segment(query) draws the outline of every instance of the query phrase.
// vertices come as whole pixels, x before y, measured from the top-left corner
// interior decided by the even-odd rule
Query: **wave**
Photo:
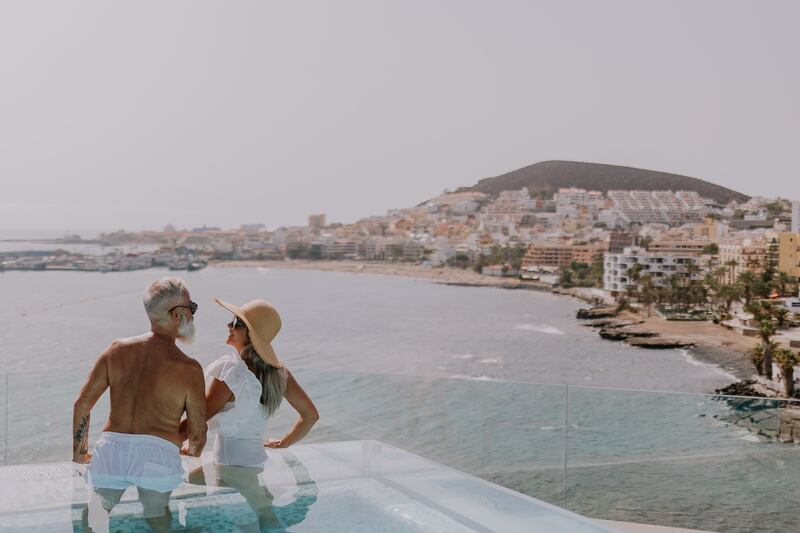
[[[456,359],[470,359],[474,358],[474,354],[458,354],[456,355],[451,355],[451,358]]]
[[[739,378],[727,371],[719,365],[711,363],[707,363],[700,361],[691,355],[690,351],[687,349],[679,349],[679,351],[689,364],[697,367],[710,369],[727,378],[735,382],[739,381]]]
[[[448,375],[448,379],[460,380],[479,381],[502,381],[502,380],[488,376],[484,375],[474,376],[462,374],[454,374],[449,376]]]
[[[563,335],[565,333],[556,327],[545,324],[519,324],[514,326],[515,331],[516,330],[533,331],[542,333]]]

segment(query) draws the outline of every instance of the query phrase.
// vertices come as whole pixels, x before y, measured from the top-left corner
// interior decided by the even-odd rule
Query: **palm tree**
[[[788,288],[792,283],[792,277],[782,271],[778,271],[774,279],[774,285],[780,297],[788,294]]]
[[[785,307],[781,307],[775,306],[772,311],[773,316],[776,322],[777,329],[782,329],[786,326],[788,319],[789,309]]]
[[[764,347],[763,354],[763,362],[765,377],[770,380],[773,380],[772,365],[772,346],[770,342],[776,331],[774,323],[770,319],[766,318],[759,321],[758,333]]]
[[[751,359],[757,371],[758,375],[764,375],[764,368],[763,364],[764,360],[764,344],[758,344],[752,348],[751,353]],[[774,350],[777,349],[777,343],[770,341],[769,349],[774,353]]]
[[[682,293],[682,289],[681,276],[677,274],[670,275],[668,280],[670,285],[669,289],[669,304],[674,305]]]
[[[640,301],[646,306],[648,319],[651,315],[651,310],[652,304],[656,296],[656,288],[653,282],[652,275],[648,273],[641,277],[641,283],[642,287],[640,293]]]
[[[753,298],[757,293],[757,289],[756,287],[758,279],[754,273],[750,271],[745,271],[739,274],[738,281],[742,287],[742,291],[746,306],[750,304]]]
[[[778,348],[775,352],[775,360],[780,369],[782,378],[784,382],[784,390],[787,398],[794,396],[794,367],[800,363],[800,354],[788,348]]]
[[[719,296],[724,304],[725,310],[729,315],[733,302],[740,300],[743,294],[742,287],[740,284],[725,284],[720,287]]]
[[[628,292],[628,299],[631,300],[637,296],[638,290],[638,286],[640,279],[640,275],[643,268],[642,264],[637,263],[627,269],[628,283],[626,289]]]
[[[733,284],[735,271],[738,266],[738,262],[734,259],[732,259],[724,263],[728,268],[728,280],[729,284]]]

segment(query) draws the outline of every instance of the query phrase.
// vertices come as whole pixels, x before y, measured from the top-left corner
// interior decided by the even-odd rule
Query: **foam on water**
[[[740,381],[737,377],[724,369],[720,366],[712,363],[705,363],[700,361],[693,357],[688,349],[680,349],[678,350],[687,362],[692,366],[710,369],[733,382]]]
[[[519,324],[514,326],[514,330],[531,331],[549,334],[563,335],[565,333],[563,331],[553,326],[545,324]]]

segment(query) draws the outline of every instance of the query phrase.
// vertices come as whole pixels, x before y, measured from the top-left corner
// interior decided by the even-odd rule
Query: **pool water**
[[[200,459],[184,458],[186,470],[203,468],[206,485],[184,483],[174,492],[170,502],[171,522],[168,530],[194,532],[266,531],[318,532],[323,531],[372,532],[603,532],[609,529],[580,516],[377,441],[345,441],[331,443],[298,445],[288,450],[270,451],[256,491],[264,502],[263,494],[270,494],[268,506],[258,506],[250,491],[248,500],[238,489],[219,485],[213,465],[207,455]],[[89,492],[81,469],[70,463],[0,467],[0,532],[40,531],[57,532],[83,531],[88,522],[97,531],[152,531],[141,516],[142,510],[134,488],[129,488],[110,516],[98,521],[95,511],[86,513]]]

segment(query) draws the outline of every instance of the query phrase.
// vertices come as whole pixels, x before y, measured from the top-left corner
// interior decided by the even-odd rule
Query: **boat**
[[[207,265],[205,262],[201,261],[193,261],[188,264],[187,269],[189,271],[195,271],[200,270],[206,267]]]

